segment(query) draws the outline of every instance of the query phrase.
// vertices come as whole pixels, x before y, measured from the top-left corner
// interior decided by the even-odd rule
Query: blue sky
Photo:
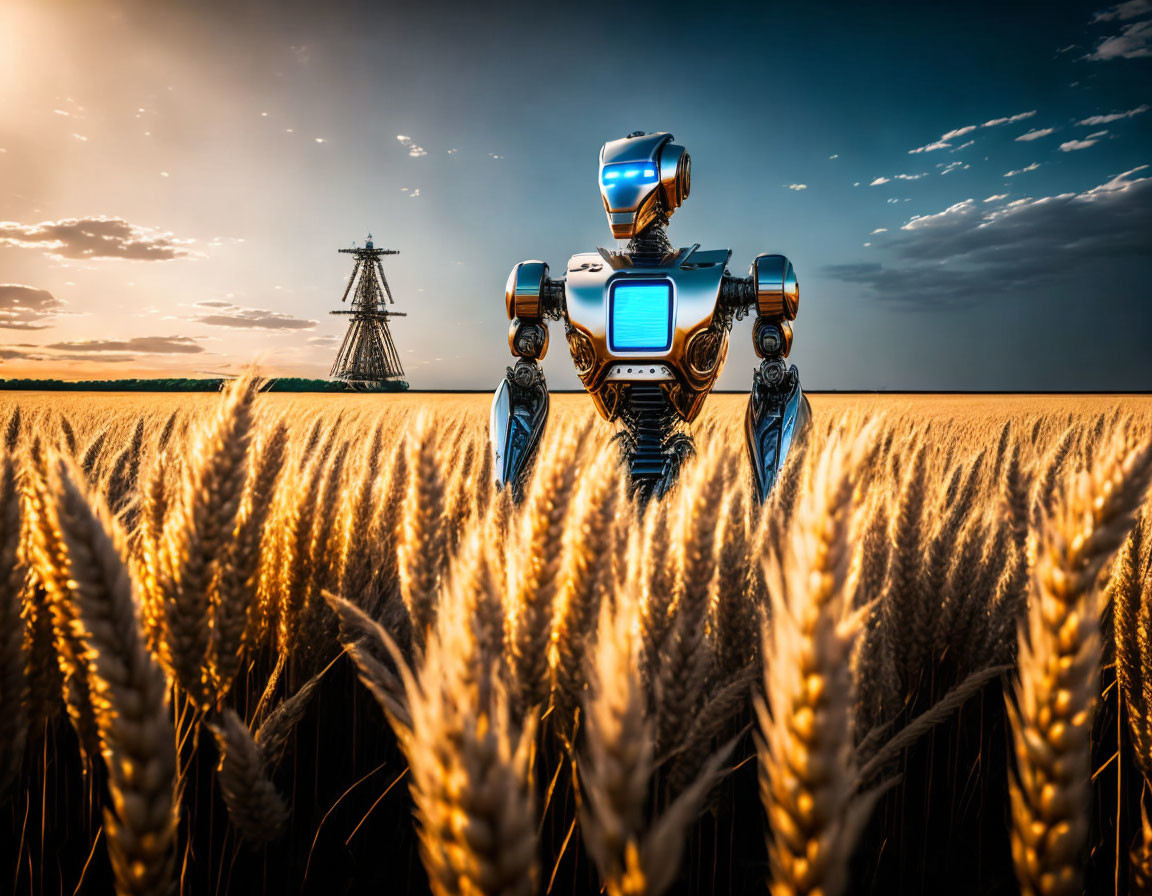
[[[693,192],[669,228],[673,243],[733,248],[732,272],[742,274],[758,252],[787,253],[800,273],[801,303],[793,355],[807,387],[819,389],[1150,389],[1152,381],[1152,19],[1152,3],[906,4],[771,3],[715,8],[691,4],[449,5],[202,3],[184,5],[13,0],[0,11],[0,376],[228,373],[258,358],[270,372],[325,375],[343,330],[336,308],[350,265],[335,251],[366,235],[402,252],[385,265],[399,305],[394,335],[414,388],[494,387],[509,360],[502,292],[508,270],[520,259],[542,258],[558,273],[572,253],[612,245],[595,180],[599,145],[633,130],[670,130],[693,156]],[[720,388],[747,390],[754,364],[750,321],[737,324]],[[545,367],[553,389],[578,387],[558,326]]]

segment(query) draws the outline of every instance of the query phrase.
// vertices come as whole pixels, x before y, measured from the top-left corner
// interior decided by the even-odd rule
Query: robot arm
[[[757,496],[763,501],[771,490],[787,456],[794,434],[808,423],[811,414],[808,402],[801,389],[797,368],[786,364],[792,341],[791,320],[795,319],[798,307],[798,283],[791,263],[781,255],[760,255],[753,261],[749,278],[724,277],[721,289],[721,304],[740,316],[754,306],[757,312],[753,333],[754,348],[762,361],[754,375],[745,422],[745,433]]]
[[[564,282],[548,279],[548,265],[540,261],[527,261],[517,265],[510,275],[506,291],[506,306],[511,323],[509,331],[509,348],[517,360],[514,366],[507,368],[505,378],[496,389],[491,410],[489,433],[492,453],[494,483],[499,488],[509,484],[516,490],[531,462],[546,423],[549,406],[549,397],[543,372],[538,362],[546,355],[549,340],[545,318],[560,319],[564,313]]]

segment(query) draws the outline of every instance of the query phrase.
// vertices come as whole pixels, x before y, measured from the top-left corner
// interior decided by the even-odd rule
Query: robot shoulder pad
[[[782,318],[792,321],[796,317],[799,299],[797,278],[791,262],[783,255],[761,254],[753,262],[750,273],[756,289],[758,312],[763,316]]]
[[[542,316],[542,294],[544,285],[548,278],[548,265],[540,260],[529,260],[517,264],[510,273],[506,287],[506,306],[509,319],[535,320]]]

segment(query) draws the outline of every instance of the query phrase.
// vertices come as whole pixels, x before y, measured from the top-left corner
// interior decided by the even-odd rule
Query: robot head
[[[600,152],[599,182],[609,224],[616,239],[631,239],[663,215],[668,217],[688,197],[690,186],[690,157],[684,147],[672,143],[673,135],[662,132],[647,134],[636,132],[626,137],[605,143]]]

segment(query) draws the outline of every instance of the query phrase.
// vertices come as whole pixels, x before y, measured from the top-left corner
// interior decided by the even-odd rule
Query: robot
[[[618,434],[634,491],[644,500],[664,495],[675,481],[680,463],[694,451],[686,426],[696,419],[724,364],[732,324],[754,310],[753,345],[762,362],[754,373],[744,429],[756,494],[762,502],[772,488],[796,434],[811,418],[796,367],[787,365],[798,306],[798,283],[792,264],[782,255],[761,254],[753,260],[748,277],[732,277],[727,268],[731,249],[673,248],[665,232],[669,219],[690,193],[690,156],[667,132],[637,132],[602,145],[599,160],[599,187],[613,238],[628,241],[626,250],[575,254],[568,262],[564,278],[551,279],[548,265],[536,259],[515,265],[505,287],[510,351],[517,359],[496,390],[491,408],[490,434],[495,484],[517,492],[538,446],[548,416],[549,396],[540,362],[549,348],[548,320],[562,321],[576,372],[603,419],[623,424]]]

